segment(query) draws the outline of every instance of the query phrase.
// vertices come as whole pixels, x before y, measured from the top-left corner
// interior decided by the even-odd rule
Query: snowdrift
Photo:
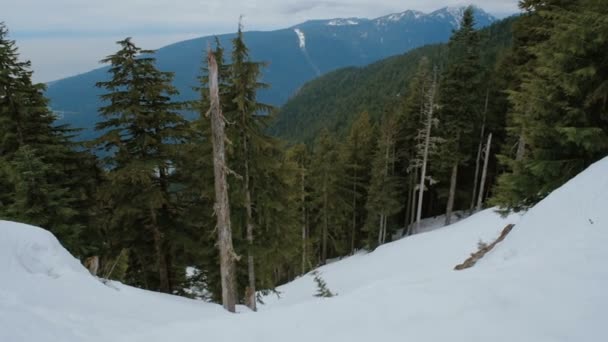
[[[553,193],[523,216],[513,215],[503,219],[491,210],[486,210],[445,228],[417,235],[382,246],[372,253],[360,253],[320,268],[319,272],[337,298],[313,298],[316,289],[312,275],[306,275],[279,288],[280,298],[274,295],[266,296],[258,314],[243,309],[236,315],[226,313],[217,305],[144,291],[117,284],[115,289],[99,283],[43,229],[0,220],[0,341],[14,342],[29,341],[265,341],[403,341],[569,341],[602,342],[608,339],[608,226],[608,158],[597,163]],[[477,249],[478,242],[491,242],[509,222],[516,224],[511,233],[472,268],[455,272],[452,268]]]

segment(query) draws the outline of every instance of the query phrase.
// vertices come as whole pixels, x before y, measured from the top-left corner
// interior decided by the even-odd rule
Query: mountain
[[[253,59],[270,63],[263,73],[263,81],[270,84],[271,88],[262,92],[259,98],[265,102],[279,106],[285,103],[307,81],[338,68],[349,66],[362,66],[396,54],[400,54],[423,45],[447,41],[453,29],[457,27],[465,7],[447,7],[427,14],[410,10],[373,19],[351,18],[341,18],[326,20],[312,20],[289,28],[266,32],[251,31],[244,35]],[[52,109],[59,114],[62,123],[68,123],[76,127],[85,128],[82,138],[92,137],[91,129],[97,120],[100,90],[95,88],[95,83],[107,79],[107,66],[86,73],[49,83],[47,93]],[[200,73],[203,52],[209,43],[213,43],[214,37],[209,36],[180,42],[159,49],[156,54],[157,64],[162,71],[175,71],[175,84],[181,94],[178,99],[191,100],[197,96],[191,88],[197,84],[196,78]],[[476,7],[477,25],[484,28],[496,20],[493,16]],[[217,36],[223,46],[228,47],[235,34]]]
[[[42,229],[12,222],[0,221],[0,267],[2,274],[0,285],[0,341],[22,342],[31,341],[65,342],[96,341],[196,341],[201,340],[234,342],[251,341],[277,342],[344,341],[504,341],[578,341],[599,342],[605,340],[608,275],[608,213],[605,209],[608,198],[608,158],[598,162],[552,193],[522,216],[516,214],[503,218],[490,208],[445,228],[408,237],[385,245],[369,253],[361,252],[317,269],[329,289],[338,295],[332,298],[315,298],[316,285],[310,273],[278,288],[277,293],[264,296],[257,313],[240,306],[237,314],[227,313],[219,305],[138,289],[93,277],[70,255],[50,233]],[[460,271],[452,269],[482,245],[495,240],[507,224],[515,224],[513,230],[472,268]]]
[[[400,55],[394,56],[363,67],[349,67],[330,72],[303,85],[296,95],[283,105],[274,121],[269,129],[272,134],[292,142],[311,142],[323,127],[339,134],[347,131],[353,119],[363,111],[369,112],[372,118],[377,119],[395,103],[404,94],[410,79],[414,74],[421,58],[426,56],[434,64],[441,66],[446,59],[447,44],[440,43],[421,47]],[[512,39],[512,25],[518,17],[512,17],[496,22],[481,30],[482,38],[482,63],[493,66],[500,52],[510,46]]]

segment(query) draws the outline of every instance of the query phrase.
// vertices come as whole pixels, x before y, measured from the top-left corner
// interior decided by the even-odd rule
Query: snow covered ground
[[[278,341],[417,341],[510,341],[570,341],[599,342],[608,341],[608,174],[608,158],[597,163],[551,195],[522,217],[518,215],[501,218],[491,210],[483,211],[450,226],[410,237],[382,246],[372,253],[361,253],[318,269],[330,290],[339,294],[332,298],[317,298],[313,296],[316,290],[312,275],[306,275],[279,288],[282,297],[268,296],[257,314],[240,307],[240,314],[228,314],[217,305],[149,292],[114,283],[114,288],[104,285],[93,278],[62,248],[54,237],[41,229],[0,220],[0,342],[40,341],[147,341]],[[512,233],[474,267],[463,271],[453,271],[453,267],[475,251],[479,241],[492,242],[507,223],[517,223]]]

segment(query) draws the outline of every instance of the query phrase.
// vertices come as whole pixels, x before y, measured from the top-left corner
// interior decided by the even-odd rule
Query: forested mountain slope
[[[353,67],[337,70],[307,83],[281,109],[269,130],[277,136],[293,142],[311,142],[322,128],[342,134],[347,131],[355,117],[365,110],[377,121],[385,112],[393,110],[396,103],[406,95],[407,87],[417,68],[421,58],[426,57],[441,70],[447,58],[447,44],[438,44],[421,47],[405,54],[389,58],[364,67]],[[498,22],[482,30],[481,57],[485,67],[491,69],[502,51],[510,46],[512,38],[511,30],[516,18],[509,18]]]

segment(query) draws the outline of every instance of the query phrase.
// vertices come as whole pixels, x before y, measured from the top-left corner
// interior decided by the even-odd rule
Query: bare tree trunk
[[[214,54],[209,50],[208,55],[209,77],[209,86],[211,105],[210,109],[212,134],[214,165],[215,191],[216,202],[214,207],[215,215],[217,219],[218,245],[220,257],[220,267],[223,307],[230,312],[235,312],[235,307],[237,299],[237,293],[235,275],[235,263],[238,259],[233,247],[228,193],[227,174],[228,168],[226,164],[225,149],[225,121],[221,109],[219,96],[218,77],[218,66]]]
[[[453,166],[452,169],[449,194],[446,211],[445,225],[447,226],[451,223],[451,219],[455,197],[456,187],[458,168],[458,161],[456,161]]]
[[[246,289],[246,298],[245,300],[247,305],[252,311],[256,311],[256,288],[255,284],[256,280],[255,273],[255,266],[253,253],[253,249],[254,237],[253,239],[252,205],[250,185],[249,165],[248,142],[247,137],[243,129],[242,133],[244,160],[244,182],[245,200],[246,216],[245,220],[246,226],[246,235],[248,246],[248,256],[247,260],[248,266],[248,286]],[[242,119],[245,120],[245,113],[242,113]],[[243,121],[243,127],[245,124]]]
[[[328,205],[327,184],[327,180],[325,180],[324,183],[324,220],[322,236],[322,247],[321,262],[323,265],[326,263],[327,257],[327,251],[328,229]]]
[[[416,189],[415,185],[412,189],[411,215],[409,225],[409,235],[416,233],[415,227],[415,223],[416,213],[415,215],[417,202],[416,199]],[[416,168],[415,171],[414,176],[414,180],[417,180],[418,176],[418,168]]]
[[[471,212],[472,212],[475,206],[477,190],[479,178],[479,173],[483,142],[485,135],[485,130],[486,116],[488,107],[489,97],[489,90],[487,90],[483,115],[483,120],[481,128],[480,138],[477,152],[476,163],[474,183],[470,208]]]
[[[416,216],[416,231],[419,231],[422,212],[422,207],[424,191],[424,186],[426,175],[427,165],[430,143],[431,131],[433,119],[433,115],[435,104],[435,96],[437,84],[437,71],[435,70],[433,78],[433,81],[429,90],[427,109],[427,117],[425,131],[425,139],[423,155],[423,162],[421,167],[421,171],[419,187],[417,211]]]
[[[380,214],[379,230],[378,241],[378,246],[382,244],[383,237],[382,236],[383,232],[384,216],[383,214]]]
[[[307,247],[307,225],[306,210],[305,199],[306,201],[305,194],[305,178],[304,169],[302,165],[301,180],[301,197],[302,209],[301,207],[302,213],[302,273],[303,275],[306,271]]]
[[[159,277],[159,291],[166,293],[170,293],[171,291],[169,279],[168,264],[166,259],[166,255],[164,249],[164,234],[162,233],[157,221],[157,216],[154,209],[150,208],[150,215],[151,221],[150,228],[152,232],[154,244],[156,264]]]
[[[409,224],[411,215],[413,215],[412,210],[412,206],[413,194],[411,190],[414,186],[414,179],[412,174],[411,173],[408,177],[408,188],[406,200],[405,205],[405,209],[406,209],[404,222],[402,236],[406,236],[409,235]]]
[[[522,128],[522,132],[520,132],[519,140],[518,142],[518,146],[516,154],[516,160],[519,161],[523,159],[525,155],[526,149],[525,144],[526,146],[526,143],[524,133]]]
[[[476,210],[478,211],[481,210],[484,197],[484,189],[486,180],[488,164],[490,153],[491,144],[492,138],[492,133],[490,133],[488,137],[488,140],[485,149],[485,156],[484,163],[481,180],[478,199],[477,206]]]
[[[353,212],[352,216],[351,239],[351,248],[350,255],[354,254],[355,248],[356,223],[357,209],[357,197],[357,170],[358,166],[356,162],[355,161],[354,169],[353,192],[352,208]]]

